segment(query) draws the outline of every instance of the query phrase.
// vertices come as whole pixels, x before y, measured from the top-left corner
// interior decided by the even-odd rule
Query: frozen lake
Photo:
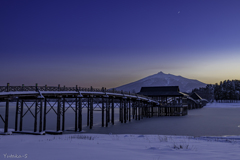
[[[199,136],[211,136],[234,135],[239,135],[240,131],[240,103],[212,103],[201,109],[189,110],[188,115],[181,117],[160,117],[144,118],[139,121],[133,120],[130,123],[122,124],[118,121],[118,108],[115,108],[115,123],[114,127],[110,122],[108,127],[101,127],[101,112],[97,111],[94,111],[94,122],[92,131],[86,125],[86,109],[83,109],[83,129],[86,133],[115,134],[148,134],[171,135],[176,135]],[[66,130],[74,130],[74,111],[70,107],[66,114],[66,120],[65,124]],[[31,114],[27,113],[23,120],[23,130],[33,131],[34,120]],[[51,110],[47,116],[47,130],[56,130],[56,114]],[[11,103],[10,106],[9,128],[14,128],[15,118],[15,103]],[[0,112],[4,113],[5,108],[0,106]],[[3,128],[3,124],[4,123],[0,122],[0,128]],[[69,131],[63,133],[67,133],[76,133],[71,131],[70,131]],[[5,106],[2,102],[0,105]]]

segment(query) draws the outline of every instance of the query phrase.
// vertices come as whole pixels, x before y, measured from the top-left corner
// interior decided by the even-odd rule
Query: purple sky
[[[11,85],[33,85],[37,83],[41,85],[60,85],[73,86],[78,85],[84,87],[116,87],[156,73],[160,71],[199,80],[206,83],[215,83],[227,79],[240,79],[239,69],[240,65],[240,0],[234,0],[160,0],[125,0],[111,0],[107,1],[101,0],[52,1],[20,0],[1,0],[0,6],[0,84],[5,86],[8,81]]]

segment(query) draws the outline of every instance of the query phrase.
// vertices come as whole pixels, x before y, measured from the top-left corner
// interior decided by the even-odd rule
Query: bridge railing
[[[79,86],[73,87],[68,87],[57,85],[59,86],[50,86],[44,85],[46,86],[38,86],[38,84],[37,84],[34,86],[24,86],[26,85],[18,86],[10,86],[8,82],[7,86],[0,86],[0,92],[8,92],[25,91],[60,91],[77,91],[94,92],[104,92],[115,93],[129,95],[140,97],[152,100],[151,98],[146,96],[140,95],[133,93],[121,91],[114,89],[107,89],[103,87],[100,89],[101,88],[97,88],[89,87],[91,88],[77,87]]]

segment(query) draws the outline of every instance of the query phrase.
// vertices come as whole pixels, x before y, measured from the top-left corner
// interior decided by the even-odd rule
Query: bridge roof
[[[184,94],[179,91],[179,87],[177,86],[155,86],[153,87],[142,87],[139,93],[137,94],[141,94],[147,96],[152,96],[156,97],[161,96],[170,96],[168,97],[174,96],[172,97],[177,96],[184,96]]]
[[[189,97],[191,97],[196,100],[202,100],[202,97],[200,96],[195,92]]]

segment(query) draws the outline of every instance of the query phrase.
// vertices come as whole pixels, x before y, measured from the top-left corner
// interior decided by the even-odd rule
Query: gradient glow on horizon
[[[8,82],[12,85],[33,85],[37,83],[41,85],[55,85],[77,86],[87,87],[91,86],[112,88],[138,80],[161,71],[172,74],[213,84],[228,79],[240,79],[239,67],[240,51],[240,1],[236,0],[181,0],[155,0],[151,1],[141,0],[101,1],[52,1],[13,0],[0,2],[0,53],[1,57],[0,64],[0,86],[4,85]]]

